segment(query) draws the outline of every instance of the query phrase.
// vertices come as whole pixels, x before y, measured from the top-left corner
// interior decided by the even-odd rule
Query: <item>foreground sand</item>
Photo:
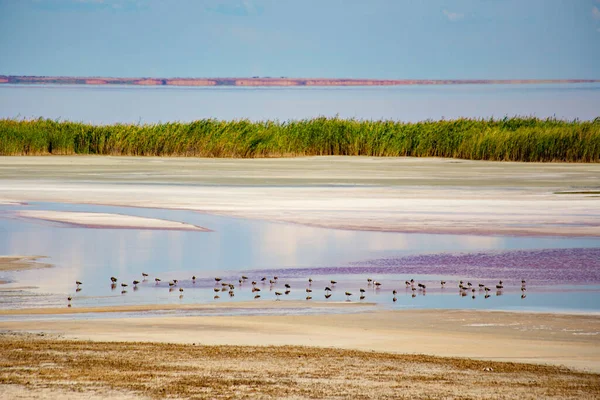
[[[81,212],[53,211],[43,210],[23,210],[16,213],[20,217],[65,223],[72,225],[81,226],[92,228],[111,228],[115,229],[122,228],[145,229],[175,230],[192,231],[207,231],[207,229],[194,225],[161,219],[141,217],[120,214]]]
[[[63,335],[67,338],[102,341],[162,342],[213,345],[243,345],[254,346],[277,345],[294,345],[343,348],[357,350],[476,358],[476,359],[561,365],[581,370],[600,372],[600,317],[595,315],[571,315],[445,310],[423,310],[379,311],[369,309],[359,313],[292,316],[243,316],[187,316],[183,317],[159,316],[89,319],[2,321],[0,327],[2,331],[43,332]],[[297,302],[265,302],[264,306],[249,303],[233,304],[220,308],[279,307],[298,307]],[[192,310],[191,306],[154,306],[153,309]],[[46,314],[56,314],[57,310],[49,309]],[[118,312],[124,309],[103,307]]]
[[[48,157],[0,157],[0,202],[49,201],[182,209],[338,228],[414,232],[529,235],[600,236],[600,164],[526,163],[491,162],[425,158],[314,157],[287,159],[225,159],[52,156]]]
[[[591,399],[600,397],[600,375],[575,372],[563,368],[523,364],[503,363],[412,355],[397,355],[386,353],[290,346],[281,347],[213,346],[154,343],[75,341],[45,336],[0,334],[0,378],[2,398],[71,398],[75,399],[158,398],[370,398],[475,399],[487,398],[520,399],[556,398]]]

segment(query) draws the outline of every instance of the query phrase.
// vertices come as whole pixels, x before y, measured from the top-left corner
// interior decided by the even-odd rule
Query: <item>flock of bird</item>
[[[281,287],[278,276],[270,278],[264,276],[258,280],[251,280],[252,291],[255,299],[260,299],[267,283],[270,291],[274,291],[276,300],[291,293],[292,287],[288,282]],[[459,296],[464,297],[470,294],[474,300],[478,294],[484,293],[484,298],[489,299],[491,288],[481,283],[477,285],[462,280],[458,282]],[[235,297],[236,284],[224,281],[221,277],[215,277],[214,295],[213,299],[217,300],[226,292],[229,297]],[[425,296],[428,287],[424,284],[417,282],[413,279],[405,281],[406,291],[411,291],[413,298],[417,296],[417,292]],[[338,282],[331,279],[324,289],[324,298],[329,299]],[[368,277],[366,287],[377,292],[381,291],[382,283]],[[174,279],[168,282],[169,292],[179,289],[181,299],[183,297],[184,287],[178,287],[178,280]],[[309,277],[305,290],[307,300],[313,300],[313,280]],[[149,275],[143,272],[141,282],[137,280],[132,281],[133,290],[137,290],[139,284],[147,282]],[[501,279],[495,286],[496,296],[503,295],[504,285]],[[245,285],[250,279],[243,274],[238,280],[238,287]],[[526,281],[521,280],[521,299],[526,298]],[[110,277],[112,291],[117,288],[118,279],[114,276]],[[365,300],[367,290],[364,288],[359,288],[359,300]],[[128,283],[123,282],[119,284],[122,290],[121,294],[127,294]],[[393,288],[392,292],[394,304],[397,300],[398,290]],[[81,291],[82,281],[76,281],[76,292]],[[154,278],[155,286],[160,286],[162,282],[160,278]],[[347,302],[355,294],[345,291]],[[440,281],[441,289],[445,289],[447,281]],[[72,296],[68,296],[68,306],[71,307]],[[192,284],[196,284],[196,276],[192,276]]]

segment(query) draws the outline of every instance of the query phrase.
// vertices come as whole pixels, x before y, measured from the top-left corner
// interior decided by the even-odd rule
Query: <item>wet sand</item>
[[[38,260],[44,258],[44,256],[28,256],[17,255],[13,256],[0,256],[0,272],[7,271],[18,271],[31,269],[46,268],[52,267],[52,264],[38,262]]]
[[[591,164],[490,162],[427,158],[314,157],[287,159],[198,159],[72,156],[68,157],[0,157],[0,201],[45,201],[196,210],[201,212],[290,222],[334,228],[406,232],[570,236],[600,236],[600,196],[594,193],[600,189],[600,164]]]
[[[205,228],[180,222],[166,220],[153,218],[140,217],[118,214],[83,212],[50,211],[34,210],[24,210],[17,213],[18,217],[65,223],[72,225],[93,228],[132,229],[148,229],[171,230],[196,231],[209,231]]]

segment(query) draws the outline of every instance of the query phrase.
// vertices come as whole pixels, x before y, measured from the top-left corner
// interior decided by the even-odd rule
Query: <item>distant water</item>
[[[506,116],[534,116],[542,118],[553,117],[569,120],[592,120],[600,115],[600,84],[586,84],[399,86],[395,87],[277,88],[205,87],[68,86],[49,85],[39,86],[0,85],[0,118],[46,118],[87,122],[96,124],[189,121],[206,118],[263,120],[274,119],[284,120],[310,118],[321,116],[363,119],[388,119],[415,122],[429,119],[480,118],[502,118]]]

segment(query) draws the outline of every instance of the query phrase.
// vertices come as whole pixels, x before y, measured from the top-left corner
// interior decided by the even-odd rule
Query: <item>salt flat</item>
[[[197,210],[203,212],[298,223],[332,228],[408,232],[571,236],[600,236],[600,164],[514,163],[424,158],[311,157],[288,159],[199,159],[72,156],[54,157],[0,157],[0,201],[46,201]]]

